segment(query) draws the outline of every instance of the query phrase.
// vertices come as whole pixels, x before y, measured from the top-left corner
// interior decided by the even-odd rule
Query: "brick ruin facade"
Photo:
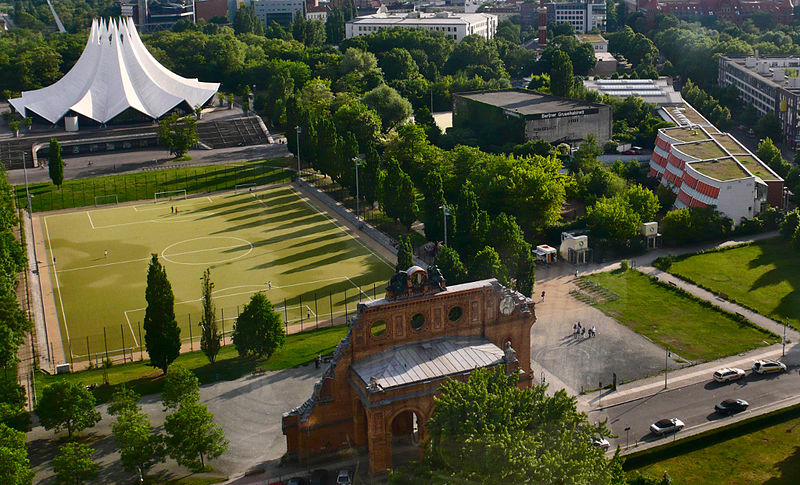
[[[530,336],[535,314],[532,300],[501,285],[493,279],[446,287],[438,271],[413,267],[392,277],[386,298],[361,304],[346,336],[336,348],[331,362],[316,385],[311,398],[298,407],[283,415],[282,428],[286,436],[289,455],[304,463],[310,457],[353,448],[368,450],[370,471],[379,474],[392,466],[392,441],[398,436],[412,436],[421,448],[426,436],[425,423],[434,410],[433,397],[447,378],[466,380],[473,368],[504,366],[507,372],[520,372],[520,387],[530,387],[533,376],[530,366]],[[460,346],[459,350],[443,352],[439,349],[452,349]]]

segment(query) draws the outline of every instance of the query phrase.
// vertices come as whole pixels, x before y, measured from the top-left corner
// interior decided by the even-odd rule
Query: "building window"
[[[448,319],[452,322],[456,322],[462,318],[463,312],[462,308],[460,306],[456,306],[452,308],[451,308],[448,314]]]
[[[425,323],[425,318],[423,314],[419,313],[417,313],[412,317],[411,321],[411,325],[414,330],[421,330]]]
[[[386,325],[385,321],[381,320],[373,323],[370,328],[371,333],[375,337],[379,337],[384,335],[386,329]]]

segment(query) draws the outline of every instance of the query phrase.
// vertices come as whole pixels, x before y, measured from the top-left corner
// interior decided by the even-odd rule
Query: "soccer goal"
[[[185,189],[181,189],[177,190],[157,192],[154,195],[154,203],[162,202],[166,200],[172,200],[183,199],[183,200],[187,199],[187,193]]]
[[[116,193],[113,194],[96,196],[95,197],[95,206],[106,205],[111,204],[118,205],[118,198]]]
[[[247,192],[249,191],[257,185],[256,183],[245,183],[243,184],[236,184],[235,187],[234,192],[235,194],[239,194],[243,192]]]

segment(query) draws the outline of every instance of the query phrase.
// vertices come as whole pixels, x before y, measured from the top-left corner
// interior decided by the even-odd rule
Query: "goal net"
[[[176,200],[180,199],[183,200],[187,199],[187,194],[185,189],[180,189],[178,190],[156,192],[154,195],[154,202],[156,203],[165,201],[170,200]]]
[[[235,186],[234,193],[237,194],[250,191],[252,188],[256,187],[256,183],[245,183],[243,184],[236,184]]]
[[[105,205],[112,204],[118,204],[118,198],[116,193],[112,194],[95,196],[95,206]]]

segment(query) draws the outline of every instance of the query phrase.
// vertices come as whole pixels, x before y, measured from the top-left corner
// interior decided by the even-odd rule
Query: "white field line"
[[[139,212],[158,211],[165,210],[166,206],[166,202],[160,202],[156,204],[140,205],[136,205],[132,206],[135,212]],[[171,206],[180,208],[188,206],[194,207],[195,206],[201,206],[203,205],[198,203],[198,199],[188,199],[177,202],[172,202]],[[210,200],[210,197],[206,197],[206,198]]]
[[[137,347],[139,346],[138,342],[136,338],[135,332],[134,332],[129,318],[128,317],[127,313],[125,313],[125,316],[130,330],[134,340],[135,346]]]
[[[67,336],[68,343],[71,342],[63,303],[62,295],[61,293],[56,264],[54,258],[51,241],[49,233],[49,228],[47,222],[47,217],[43,218],[45,226],[47,239],[48,244],[50,252],[50,258],[53,259],[52,265],[54,278],[56,283],[56,287],[58,294],[64,326],[65,332]]]
[[[326,282],[331,281],[347,279],[352,284],[353,284],[348,277],[336,277],[330,278],[280,286],[272,284],[272,289],[279,289]],[[263,289],[268,285],[264,284],[262,285],[240,285],[216,290],[211,294],[216,294],[234,289],[253,287]],[[227,294],[219,295],[216,298],[223,298],[251,294],[254,292],[250,291],[244,291]],[[202,297],[196,299],[186,300],[173,303],[176,305],[199,302],[202,301]],[[141,308],[131,309],[123,311],[128,319],[128,312],[146,311],[146,307]]]
[[[95,229],[95,226],[92,220],[91,215],[89,211],[86,211],[87,216],[90,222],[92,229]]]
[[[93,227],[93,229],[102,229],[113,228],[132,225],[151,223],[171,223],[178,222],[182,223],[189,222],[194,222],[197,220],[192,216],[185,216],[181,217],[171,218],[168,220],[148,220],[131,222],[114,224],[102,226]],[[209,212],[204,215],[215,215],[215,212]]]
[[[375,252],[353,235],[350,231],[343,227],[334,219],[326,213],[317,208],[306,199],[303,195],[299,193],[292,187],[289,187],[291,191],[306,204],[315,211],[321,214],[340,230],[346,234],[358,244],[360,245],[386,265],[391,268],[394,268],[394,265],[390,263],[381,256]],[[266,207],[268,207],[260,199],[256,199]]]
[[[348,277],[345,277],[362,295],[366,296],[366,297],[368,301],[372,301],[372,298],[368,295],[370,294],[366,293]]]
[[[150,260],[150,257],[128,260],[116,262],[92,265],[85,266],[76,268],[72,268],[61,270],[62,273],[65,272],[77,271],[115,265],[125,264]],[[239,244],[238,245],[226,246],[188,251],[169,254],[168,256],[172,257],[190,254],[212,251],[228,249],[239,247],[244,247],[247,245]]]

